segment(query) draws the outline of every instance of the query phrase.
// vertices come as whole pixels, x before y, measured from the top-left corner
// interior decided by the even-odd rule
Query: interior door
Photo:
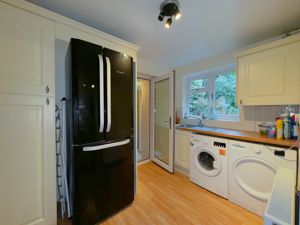
[[[152,102],[151,106],[152,110],[151,143],[151,159],[156,163],[164,168],[173,174],[174,168],[174,146],[174,118],[173,120],[174,112],[174,75],[172,74],[153,79],[151,83],[152,93]]]

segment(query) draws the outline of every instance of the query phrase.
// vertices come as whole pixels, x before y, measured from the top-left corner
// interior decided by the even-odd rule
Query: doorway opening
[[[138,78],[137,85],[137,161],[139,162],[144,161],[150,159],[150,104],[150,81],[146,79]]]

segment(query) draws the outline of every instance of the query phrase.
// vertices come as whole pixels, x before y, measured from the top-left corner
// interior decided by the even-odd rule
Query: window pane
[[[217,76],[215,82],[215,110],[216,114],[232,115],[237,114],[238,114],[238,107],[235,103],[236,91],[236,72],[234,71],[229,73],[220,75]]]
[[[207,87],[208,83],[208,79],[206,78],[202,79],[200,79],[191,81],[190,85],[190,89],[193,90],[201,89]]]
[[[203,112],[206,117],[208,115],[209,111],[208,92],[196,92],[198,93],[191,94],[189,97],[189,112],[190,116],[199,117],[200,117]]]

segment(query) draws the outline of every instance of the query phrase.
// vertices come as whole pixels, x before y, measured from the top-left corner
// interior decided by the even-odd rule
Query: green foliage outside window
[[[206,117],[209,111],[208,92],[197,92],[199,93],[191,94],[189,97],[189,110],[190,116],[196,117],[200,117],[203,112]]]
[[[233,116],[238,115],[239,111],[238,107],[235,102],[236,94],[236,71],[225,73],[218,75],[212,77],[214,78],[208,78],[209,74],[206,78],[196,79],[191,81],[189,87],[189,94],[188,98],[189,114],[192,117],[199,117],[202,115],[209,118],[214,118],[218,116]],[[213,82],[213,84],[208,88],[209,82]],[[215,96],[212,98],[209,96]]]
[[[238,112],[238,107],[235,103],[236,93],[236,72],[230,72],[232,73],[223,74],[216,77],[215,82],[215,113],[220,114],[237,114]]]

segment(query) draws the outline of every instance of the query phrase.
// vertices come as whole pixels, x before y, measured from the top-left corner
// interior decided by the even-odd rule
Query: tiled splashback
[[[276,117],[285,112],[286,112],[287,107],[289,111],[298,114],[299,112],[299,105],[294,105],[292,106],[253,106],[243,107],[244,115],[244,120],[249,121],[274,121]]]
[[[247,130],[254,131],[258,131],[258,124],[269,121],[275,121],[275,118],[282,114],[286,111],[286,106],[248,106],[244,107],[240,107],[240,121],[231,121],[209,120],[204,121],[205,126],[224,128],[231,129]],[[299,115],[300,111],[300,105],[294,105],[292,106],[288,106],[290,111]],[[193,124],[197,124],[199,120],[189,119],[181,119],[181,123]]]
[[[286,112],[287,108],[289,110],[287,111],[294,113],[299,114],[299,110],[300,106],[298,105],[293,105],[291,106],[258,106],[244,107],[244,120],[247,121],[253,121],[254,125],[253,130],[258,130],[258,124],[268,121],[274,121],[276,117],[277,117]]]

